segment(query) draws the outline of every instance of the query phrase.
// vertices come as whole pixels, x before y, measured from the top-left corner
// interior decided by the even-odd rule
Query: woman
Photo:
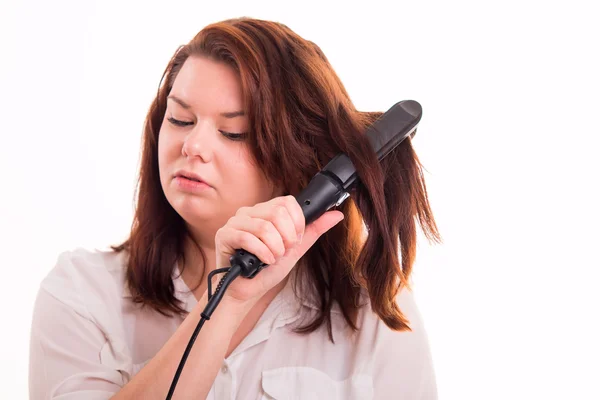
[[[379,164],[363,131],[382,113],[358,112],[320,48],[279,23],[245,18],[210,24],[174,53],[146,119],[136,213],[128,240],[106,252],[78,250],[63,253],[39,289],[33,318],[30,365],[30,392],[32,398],[138,399],[165,399],[186,346],[207,302],[207,273],[229,265],[229,256],[239,247],[253,253],[270,265],[252,279],[237,278],[228,289],[218,308],[200,331],[178,382],[173,398],[246,399],[434,399],[438,395],[426,333],[409,289],[409,278],[415,257],[417,220],[430,240],[440,241],[429,203],[419,162],[408,138]],[[328,161],[339,152],[345,152],[355,164],[360,182],[349,199],[306,227],[301,208],[293,198]]]

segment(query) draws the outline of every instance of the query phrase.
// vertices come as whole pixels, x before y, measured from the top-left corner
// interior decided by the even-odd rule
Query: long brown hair
[[[320,48],[312,42],[304,39],[281,23],[245,18],[223,21],[206,26],[187,44],[178,48],[165,69],[157,95],[151,105],[145,121],[141,165],[137,189],[137,205],[129,239],[112,250],[129,252],[126,279],[135,302],[147,305],[165,315],[185,312],[175,297],[172,276],[175,263],[183,259],[183,241],[187,234],[184,222],[167,201],[160,184],[157,153],[159,132],[165,113],[167,98],[179,71],[188,57],[199,56],[221,61],[234,68],[240,75],[246,109],[249,113],[250,134],[247,140],[256,162],[270,180],[290,194],[297,195],[317,172],[340,152],[347,154],[355,166],[360,181],[351,195],[338,209],[347,217],[319,239],[301,259],[309,289],[320,307],[317,317],[298,331],[307,333],[314,331],[325,322],[331,338],[331,307],[337,301],[349,326],[355,329],[361,288],[367,289],[373,311],[393,330],[411,330],[395,299],[400,287],[407,286],[416,254],[417,221],[430,241],[442,242],[429,204],[421,165],[408,137],[380,163],[364,134],[366,128],[380,116],[382,112],[360,112],[355,109],[343,85]],[[364,235],[363,222],[368,234]]]

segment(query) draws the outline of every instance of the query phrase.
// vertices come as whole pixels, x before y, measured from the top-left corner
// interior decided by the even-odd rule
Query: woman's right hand
[[[231,265],[229,259],[237,249],[243,249],[255,255],[263,262],[269,265],[251,279],[240,277],[234,280],[225,292],[224,297],[242,304],[253,303],[285,278],[297,262],[316,241],[322,235],[343,219],[344,215],[339,211],[329,211],[306,227],[305,220],[301,207],[293,196],[289,195],[274,198],[266,202],[250,207],[241,207],[215,235],[215,249],[217,256],[217,269]]]

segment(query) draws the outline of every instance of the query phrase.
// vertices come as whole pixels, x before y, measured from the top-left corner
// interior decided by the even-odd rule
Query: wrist
[[[227,309],[227,313],[235,317],[238,317],[243,319],[256,303],[258,299],[245,300],[241,300],[229,295],[225,293],[218,307],[219,308]]]
[[[234,325],[240,322],[246,315],[254,305],[257,302],[252,300],[248,301],[243,301],[228,295],[225,293],[220,301],[214,309],[210,319],[212,320],[219,316],[224,315],[227,320],[231,321]],[[206,312],[206,307],[208,303],[208,294],[205,292],[195,307],[194,312],[197,316],[200,320],[202,313]]]
[[[224,296],[214,310],[209,319],[205,323],[205,327],[201,330],[206,331],[206,326],[212,326],[209,330],[216,329],[220,332],[218,337],[226,341],[230,340],[241,324],[251,307],[251,305],[247,303],[229,299]],[[196,324],[201,320],[202,314],[206,311],[207,299],[206,292],[191,312],[195,315],[194,319]]]

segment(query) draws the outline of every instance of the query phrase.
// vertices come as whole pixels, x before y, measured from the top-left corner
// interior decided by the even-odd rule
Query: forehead
[[[243,109],[243,97],[241,80],[237,71],[227,64],[202,57],[189,57],[184,63],[175,80],[170,93],[185,102],[195,112],[229,111],[237,111]]]

